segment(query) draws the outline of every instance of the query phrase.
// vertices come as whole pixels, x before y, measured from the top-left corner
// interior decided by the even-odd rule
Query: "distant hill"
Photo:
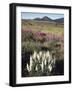
[[[53,21],[53,20],[46,16],[42,17],[44,18],[36,18],[33,20],[45,21]]]
[[[47,21],[53,21],[53,20],[49,18],[46,16],[44,17],[40,20]]]
[[[22,21],[26,20],[26,22],[29,21],[33,20],[38,21],[42,21],[40,22],[46,21],[50,23],[54,23],[57,24],[55,23],[60,24],[64,24],[64,18],[62,18],[54,19],[54,20],[46,16],[45,16],[41,18],[38,17],[33,19],[22,19]]]
[[[47,21],[55,23],[64,23],[64,18],[55,19],[55,20],[52,19],[46,16],[42,17],[44,18],[36,18],[33,20],[42,21]]]
[[[40,18],[36,18],[33,20],[38,20],[38,21],[42,19]]]
[[[55,19],[54,21],[58,23],[64,23],[64,18],[59,18],[61,19]]]

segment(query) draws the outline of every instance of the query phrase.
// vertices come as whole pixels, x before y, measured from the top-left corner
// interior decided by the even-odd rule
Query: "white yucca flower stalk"
[[[32,62],[33,64],[32,56],[30,56],[30,72],[32,69]]]
[[[45,58],[44,63],[46,66],[46,60]]]
[[[51,63],[51,64],[55,62],[54,61],[52,58]]]
[[[52,69],[51,63],[48,67],[48,68],[51,73]]]
[[[35,70],[38,71],[38,67],[36,66]]]
[[[50,54],[48,50],[45,55],[46,57],[50,57]]]
[[[49,62],[52,60],[52,55],[50,54],[48,58]]]
[[[54,60],[54,65],[56,62],[56,58],[54,56],[53,62]]]
[[[37,55],[36,51],[34,51],[33,58],[35,60]]]
[[[55,64],[55,62],[56,58],[54,57],[51,62],[54,64]]]
[[[42,55],[42,51],[39,52],[40,58]]]
[[[44,62],[45,59],[45,53],[43,53],[42,58]]]
[[[48,60],[48,62],[50,62],[52,58],[49,51],[46,52],[46,57]]]
[[[30,72],[30,68],[27,62],[27,68],[28,72]]]
[[[38,53],[37,55],[37,59],[40,60],[40,57]]]
[[[45,59],[42,54],[42,61],[46,60]]]

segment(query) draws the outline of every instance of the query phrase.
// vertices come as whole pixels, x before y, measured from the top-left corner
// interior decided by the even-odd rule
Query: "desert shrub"
[[[26,30],[22,31],[22,43],[24,41],[28,41],[33,40],[33,34],[31,30]]]
[[[31,42],[29,41],[25,41],[27,42],[23,42],[22,45],[22,51],[24,52],[29,51],[33,52],[34,50],[38,51],[41,50],[41,44],[40,43],[36,43],[32,41]]]
[[[22,43],[22,50],[26,52],[27,51],[34,51],[36,47],[34,43],[32,42],[27,41],[27,42]]]
[[[59,41],[55,40],[47,43],[48,44],[48,48],[51,53],[56,56],[56,59],[60,60],[64,58],[64,47],[62,47],[63,43]]]
[[[45,40],[46,34],[42,32],[36,32],[35,34],[34,32],[34,37],[35,41],[42,43],[45,42],[46,38]]]

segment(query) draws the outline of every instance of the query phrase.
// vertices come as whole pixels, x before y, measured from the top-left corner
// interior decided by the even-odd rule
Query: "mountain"
[[[42,19],[40,18],[36,18],[33,20],[38,20],[38,21]]]
[[[53,20],[49,18],[46,16],[45,16],[40,20],[47,21],[53,21]]]
[[[36,18],[33,20],[42,21],[54,21],[46,16],[42,17],[44,18]]]
[[[42,21],[46,21],[54,23],[64,23],[64,18],[55,19],[55,20],[52,19],[46,16],[42,17],[44,18],[36,18],[33,20]]]
[[[58,19],[53,20],[57,23],[64,23],[64,18],[60,18]]]

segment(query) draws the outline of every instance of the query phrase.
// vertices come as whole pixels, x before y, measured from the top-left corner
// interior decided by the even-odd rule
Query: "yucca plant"
[[[49,51],[42,51],[38,52],[34,51],[33,55],[30,56],[30,65],[27,64],[27,69],[29,73],[30,76],[37,76],[46,75],[50,75],[51,72],[55,65],[55,60],[56,60],[54,56],[53,58]]]

